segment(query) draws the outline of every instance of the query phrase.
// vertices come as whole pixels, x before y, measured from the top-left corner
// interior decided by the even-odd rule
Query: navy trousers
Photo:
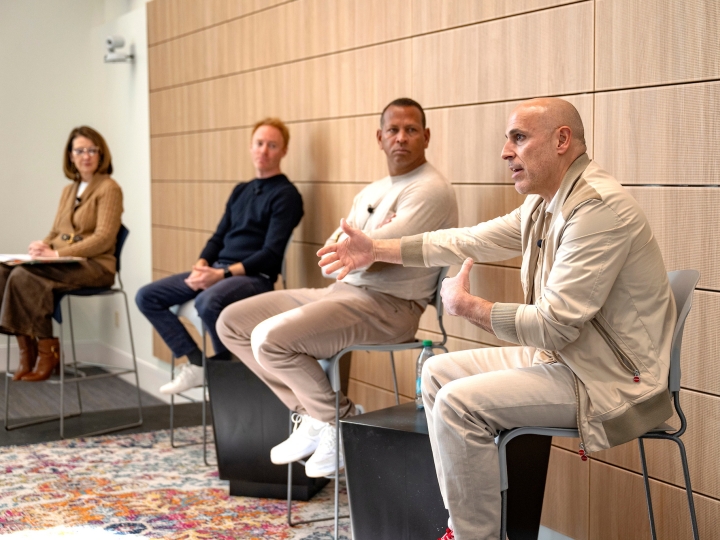
[[[176,357],[182,357],[197,349],[197,345],[175,314],[169,311],[170,307],[195,299],[195,306],[210,336],[216,354],[227,352],[226,348],[217,336],[215,325],[220,313],[226,306],[254,295],[273,290],[273,283],[264,277],[256,276],[235,276],[224,279],[205,290],[194,291],[183,282],[191,273],[187,272],[167,277],[151,283],[141,288],[136,295],[136,303],[141,312],[145,315]]]

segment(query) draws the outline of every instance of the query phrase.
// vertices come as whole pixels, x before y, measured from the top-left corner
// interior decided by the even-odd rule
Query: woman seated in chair
[[[109,175],[113,172],[110,152],[104,138],[97,132],[86,125],[71,130],[64,152],[64,175],[73,182],[64,188],[52,229],[44,240],[32,242],[27,250],[32,258],[52,258],[74,256],[86,258],[78,262],[13,266],[0,265],[0,333],[17,336],[20,352],[19,366],[12,380],[37,381],[48,379],[60,361],[59,341],[53,334],[52,318],[55,302],[55,294],[87,287],[110,287],[114,284],[116,265],[114,254],[117,234],[120,228],[123,200],[121,188]]]

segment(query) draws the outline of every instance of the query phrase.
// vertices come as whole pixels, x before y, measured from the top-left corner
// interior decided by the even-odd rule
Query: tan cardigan
[[[123,211],[123,199],[121,187],[107,175],[96,175],[88,184],[81,197],[80,203],[75,207],[75,201],[79,182],[75,181],[64,188],[52,229],[44,241],[61,256],[77,256],[95,260],[111,273],[116,272],[116,262],[114,254],[117,234],[121,224],[121,215]]]

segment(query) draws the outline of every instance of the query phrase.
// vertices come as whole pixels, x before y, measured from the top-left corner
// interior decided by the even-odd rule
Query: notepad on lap
[[[41,264],[68,263],[79,262],[86,259],[83,257],[41,257],[33,258],[27,254],[0,254],[0,263],[11,266],[30,264]]]

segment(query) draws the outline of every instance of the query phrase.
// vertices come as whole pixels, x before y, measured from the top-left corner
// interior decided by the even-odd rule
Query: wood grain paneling
[[[706,0],[688,0],[681,2],[670,0],[596,0],[596,90],[616,88],[643,86],[720,77],[720,49],[716,46],[720,41],[720,3]]]
[[[662,252],[667,270],[686,269],[697,269],[701,275],[698,287],[720,290],[720,268],[717,262],[720,258],[720,220],[707,218],[719,215],[720,201],[720,188],[638,187],[628,187],[628,191],[638,202],[646,214]]]
[[[185,134],[151,138],[151,175],[153,180],[182,181],[237,181],[250,179],[255,174],[249,152],[252,128],[237,129],[203,133]]]
[[[351,182],[368,183],[384,177],[388,174],[385,154],[379,149],[375,134],[379,126],[380,111],[384,107],[384,103],[375,115],[291,124],[291,146],[285,161],[285,167],[292,179],[298,181],[333,182]]]
[[[211,235],[205,232],[175,229],[157,226],[153,226],[153,269],[172,273],[187,272],[197,260],[208,239]]]
[[[151,134],[155,135],[190,131],[245,127],[266,116],[278,116],[287,121],[316,119],[377,113],[391,100],[410,93],[411,83],[410,42],[406,40],[308,60],[156,92],[150,94]]]
[[[348,387],[348,396],[350,400],[357,404],[363,405],[365,412],[370,412],[390,407],[395,405],[395,397],[393,392],[376,387],[354,379],[350,379]],[[400,400],[401,404],[410,402],[412,400],[401,395]]]
[[[347,216],[355,196],[365,186],[361,184],[317,183],[299,183],[295,184],[303,197],[305,214],[300,224],[294,232],[294,240],[323,245],[327,239],[339,225],[340,219]]]
[[[471,293],[493,302],[499,301],[520,303],[524,301],[520,281],[520,269],[476,264],[470,274],[471,284]],[[503,346],[515,345],[500,340],[493,335],[483,330],[464,319],[446,314],[443,320],[446,330],[449,335],[463,339],[485,344]],[[420,327],[431,332],[439,332],[435,312],[428,308],[421,318]],[[459,266],[450,268],[449,276],[453,276],[457,274]]]
[[[692,309],[687,321],[684,334],[682,354],[682,383],[684,387],[720,396],[720,371],[718,367],[720,363],[720,294],[712,292],[695,291]]]
[[[597,122],[595,128],[595,158],[602,167],[609,171],[623,184],[698,185],[720,185],[720,169],[716,165],[716,158],[712,150],[720,146],[720,82],[713,82],[595,94],[595,115],[603,122]]]
[[[480,24],[414,38],[412,55],[413,65],[413,87],[417,99],[426,107],[435,107],[592,91],[593,82],[592,63],[593,47],[593,5],[587,2]],[[481,54],[490,50],[492,54]]]
[[[641,475],[616,468],[595,460],[591,460],[590,473],[589,540],[621,539],[628,540],[645,540],[650,537],[650,531],[642,477]],[[685,492],[679,488],[651,480],[651,492],[656,522],[658,537],[676,540],[688,540],[692,538]],[[695,494],[694,499],[699,525],[701,538],[717,538],[720,531],[720,502]]]
[[[147,4],[148,16],[148,42],[151,46],[160,41],[169,39],[238,17],[245,15],[283,3],[289,0],[154,0]]]
[[[151,91],[159,88],[237,73],[312,57],[399,39],[410,35],[410,0],[391,2],[380,0],[306,0],[283,4],[274,9],[263,11],[191,34],[150,48],[149,53]],[[286,29],[278,33],[278,27]]]
[[[431,130],[431,140],[428,152],[428,159],[454,183],[502,183],[513,184],[507,165],[501,158],[502,149],[505,142],[505,133],[508,117],[513,110],[521,101],[507,102],[432,110],[427,112],[428,124]],[[583,121],[589,156],[593,156],[593,95],[587,95],[563,97],[576,107]]]
[[[201,230],[211,234],[215,231],[224,212],[226,203],[236,184],[232,183],[184,183],[154,182],[152,186],[152,213],[153,224],[166,227]]]
[[[588,521],[590,466],[588,462],[584,462],[579,459],[577,453],[569,452],[556,448],[552,448],[551,452],[541,520],[542,525],[569,537],[575,540],[588,540]]]

